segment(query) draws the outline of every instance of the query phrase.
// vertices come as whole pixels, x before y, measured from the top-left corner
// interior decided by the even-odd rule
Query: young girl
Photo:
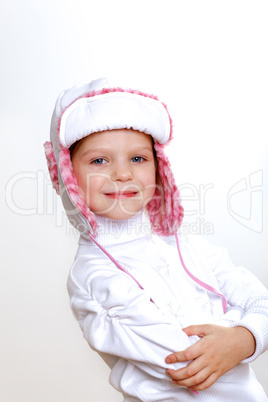
[[[62,198],[69,220],[81,233],[78,251],[68,279],[68,288],[73,312],[91,348],[97,351],[111,369],[110,383],[123,394],[125,402],[144,401],[232,401],[265,402],[268,398],[248,365],[268,348],[268,292],[260,282],[247,270],[233,266],[224,250],[210,245],[198,236],[185,236],[178,232],[183,216],[183,210],[168,160],[164,153],[164,146],[172,138],[172,123],[166,107],[154,96],[128,89],[110,87],[104,78],[83,86],[78,86],[64,92],[58,98],[52,119],[51,141],[44,144],[53,185]]]

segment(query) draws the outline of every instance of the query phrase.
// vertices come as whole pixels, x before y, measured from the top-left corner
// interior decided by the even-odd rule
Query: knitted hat
[[[73,171],[69,148],[77,141],[95,132],[117,129],[133,129],[152,136],[158,164],[158,169],[162,184],[163,190],[157,186],[153,197],[146,207],[151,223],[153,231],[164,236],[168,236],[177,232],[183,217],[183,210],[178,189],[177,189],[168,159],[164,152],[164,146],[172,139],[172,122],[166,107],[156,96],[147,94],[136,90],[111,87],[105,79],[98,79],[88,84],[74,87],[61,93],[56,102],[51,124],[51,141],[44,144],[49,171],[53,186],[61,196],[66,212],[71,223],[84,235],[88,231],[96,235],[97,227],[95,214],[89,209],[81,195],[76,178]]]

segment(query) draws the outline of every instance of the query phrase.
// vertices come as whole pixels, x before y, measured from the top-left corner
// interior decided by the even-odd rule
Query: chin
[[[102,216],[104,216],[110,219],[117,220],[124,220],[128,219],[133,216],[141,210],[136,210],[132,212],[114,211],[110,211],[110,212],[106,214],[102,214]]]

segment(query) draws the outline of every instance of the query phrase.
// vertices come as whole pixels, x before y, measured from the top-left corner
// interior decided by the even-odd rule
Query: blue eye
[[[106,160],[103,158],[98,158],[94,160],[91,162],[94,164],[100,165],[106,163]]]
[[[144,158],[139,156],[136,156],[131,159],[133,162],[139,162],[137,163],[144,161]]]

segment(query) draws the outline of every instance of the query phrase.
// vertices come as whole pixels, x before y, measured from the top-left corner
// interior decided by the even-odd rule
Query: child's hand
[[[255,339],[251,332],[243,327],[226,328],[216,325],[209,324],[205,325],[195,325],[182,329],[189,336],[196,335],[201,338],[197,343],[183,351],[174,353],[170,355],[166,358],[166,363],[171,363],[191,361],[186,367],[176,370],[167,369],[167,373],[172,379],[174,384],[185,386],[196,391],[201,391],[210,387],[222,375],[233,368],[243,360],[253,354],[255,350]]]

